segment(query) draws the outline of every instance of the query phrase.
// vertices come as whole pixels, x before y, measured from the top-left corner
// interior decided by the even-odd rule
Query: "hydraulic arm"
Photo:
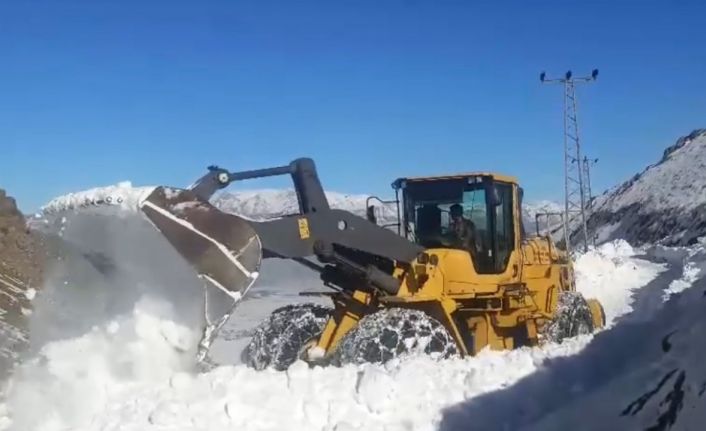
[[[346,289],[352,280],[365,286],[393,295],[397,293],[401,282],[391,275],[395,265],[407,265],[424,249],[393,232],[345,210],[331,209],[312,160],[304,157],[284,166],[240,172],[231,172],[214,166],[188,189],[182,190],[159,187],[140,204],[143,211],[186,260],[190,262],[203,277],[221,289],[244,294],[256,277],[261,258],[282,258],[291,259],[319,272],[325,283]],[[261,222],[249,221],[235,215],[223,213],[208,202],[214,193],[236,181],[276,175],[291,175],[299,206],[299,212],[278,219]],[[318,263],[311,261],[309,257],[317,257]]]

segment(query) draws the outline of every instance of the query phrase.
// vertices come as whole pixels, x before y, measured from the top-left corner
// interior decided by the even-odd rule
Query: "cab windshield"
[[[512,188],[510,184],[488,182],[478,178],[466,178],[462,180],[451,180],[420,182],[407,185],[404,191],[405,213],[405,232],[408,238],[427,248],[447,248],[464,249],[470,253],[477,273],[501,273],[505,267],[514,243],[512,212]],[[487,194],[490,184],[494,184],[497,193],[495,206]]]

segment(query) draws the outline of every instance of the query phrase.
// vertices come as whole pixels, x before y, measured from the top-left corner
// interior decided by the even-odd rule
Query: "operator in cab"
[[[453,236],[455,241],[458,246],[470,251],[475,254],[476,250],[476,234],[475,225],[469,220],[463,217],[463,207],[459,204],[455,204],[450,207],[449,214],[450,214],[449,233]]]

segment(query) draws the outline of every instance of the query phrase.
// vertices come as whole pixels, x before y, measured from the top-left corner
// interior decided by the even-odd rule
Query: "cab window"
[[[458,182],[445,184],[438,182],[417,185],[405,194],[405,199],[408,205],[408,219],[412,224],[414,241],[428,248],[456,248],[466,250],[470,253],[476,272],[480,274],[497,274],[505,271],[509,257],[514,247],[513,200],[512,184],[495,183],[496,195],[491,199],[488,195],[489,183],[476,182],[459,184]]]

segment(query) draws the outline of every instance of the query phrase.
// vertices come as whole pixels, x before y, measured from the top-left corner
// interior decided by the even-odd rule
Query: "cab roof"
[[[392,184],[394,189],[401,188],[402,182],[413,183],[418,183],[438,181],[469,178],[476,177],[490,177],[497,181],[515,184],[519,183],[516,177],[490,172],[469,172],[467,173],[463,173],[447,175],[433,176],[405,177],[396,179]]]

